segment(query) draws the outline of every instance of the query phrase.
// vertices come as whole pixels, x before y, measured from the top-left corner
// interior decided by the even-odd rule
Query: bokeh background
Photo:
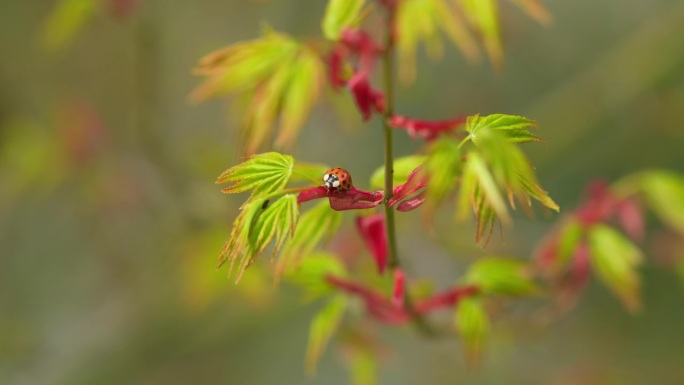
[[[317,377],[307,377],[303,369],[308,323],[318,303],[303,303],[298,292],[286,286],[275,289],[265,271],[269,261],[260,261],[237,286],[213,266],[241,199],[222,195],[213,183],[216,176],[239,159],[235,130],[226,99],[192,105],[186,96],[200,81],[189,72],[201,56],[222,46],[258,36],[262,21],[297,36],[317,35],[325,1],[296,0],[246,1],[230,0],[134,1],[130,15],[96,11],[60,49],[45,36],[46,25],[57,1],[0,1],[0,384],[347,384],[344,355],[332,345],[320,363]],[[511,113],[537,119],[547,144],[525,146],[545,187],[564,210],[575,206],[586,183],[599,177],[612,181],[630,172],[655,167],[684,172],[684,3],[678,0],[603,0],[590,2],[543,1],[554,15],[554,24],[542,28],[509,2],[501,3],[506,67],[499,75],[486,63],[470,65],[451,47],[439,63],[420,58],[418,82],[399,89],[398,110],[409,116],[444,118],[462,113]],[[481,370],[468,371],[457,340],[425,340],[407,327],[389,330],[373,326],[387,347],[379,374],[381,384],[684,384],[684,296],[678,275],[659,265],[657,255],[649,254],[650,262],[644,269],[644,312],[630,316],[602,286],[593,283],[575,310],[545,326],[520,316],[497,320]],[[316,109],[292,153],[299,159],[347,167],[361,187],[382,160],[379,121],[363,126],[354,114],[341,118],[329,104]],[[461,272],[463,260],[487,253],[473,246],[473,225],[455,225],[445,217],[436,227],[442,241],[420,229],[410,215],[399,220],[401,250],[410,274],[434,277],[438,286],[446,286]],[[519,218],[492,247],[495,252],[530,257],[539,238],[549,229],[555,217],[542,215],[532,219]],[[399,134],[396,152],[409,155],[419,145]],[[352,231],[337,243],[359,242]]]

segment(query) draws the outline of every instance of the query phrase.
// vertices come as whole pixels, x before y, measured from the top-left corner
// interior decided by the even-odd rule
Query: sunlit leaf
[[[497,130],[499,132],[511,142],[518,143],[533,141],[541,142],[542,140],[531,133],[528,129],[538,127],[535,121],[519,116],[500,114],[494,114],[486,116],[474,115],[467,118],[465,130],[470,133],[470,136],[473,141],[477,141],[479,131],[489,129]]]
[[[472,151],[468,155],[464,173],[469,175],[476,183],[473,187],[472,191],[462,191],[461,194],[467,194],[472,197],[470,202],[474,202],[477,194],[491,207],[493,211],[502,221],[507,222],[511,220],[503,197],[495,179],[481,155],[478,152]]]
[[[309,256],[321,242],[328,240],[334,234],[341,224],[342,216],[340,212],[331,209],[328,201],[326,200],[319,203],[311,209],[303,213],[299,219],[297,228],[291,240],[283,250],[277,268],[278,273],[281,274],[288,268],[294,268],[300,260]]]
[[[365,3],[365,0],[329,0],[326,9],[322,23],[322,28],[324,35],[327,39],[335,41],[339,40],[342,32],[346,29],[352,27],[357,26],[360,20],[361,11]]]
[[[229,262],[229,276],[233,271],[236,261],[238,265],[237,280],[252,261],[255,255],[252,250],[249,242],[250,230],[256,217],[261,211],[266,200],[262,199],[254,199],[246,203],[241,207],[241,211],[233,223],[232,230],[230,235],[219,255],[217,267],[221,267],[224,263]]]
[[[428,151],[428,156],[423,167],[423,171],[427,176],[428,181],[425,200],[426,214],[428,217],[432,216],[441,203],[455,190],[458,181],[458,177],[461,172],[461,153],[459,149],[458,144],[452,137],[444,136],[430,143]]]
[[[330,300],[327,305],[316,314],[312,321],[309,332],[309,338],[305,362],[307,371],[312,374],[315,373],[317,362],[330,340],[337,330],[342,319],[346,305],[346,297],[343,295],[337,295]]]
[[[398,158],[394,160],[393,167],[394,171],[393,176],[393,186],[397,186],[406,182],[410,173],[421,165],[428,158],[423,155],[411,155]],[[385,167],[381,166],[374,171],[370,179],[371,188],[376,189],[382,189],[384,185]]]
[[[295,194],[287,194],[277,200],[266,208],[257,218],[250,231],[250,239],[251,249],[254,254],[260,254],[274,239],[274,255],[278,254],[287,239],[292,236],[299,216],[298,206]]]
[[[635,311],[640,308],[640,297],[639,293],[640,281],[636,268],[643,259],[641,251],[627,238],[615,229],[605,225],[597,225],[592,227],[588,235],[592,266],[598,277],[621,301],[628,310]]]
[[[458,17],[453,7],[445,0],[404,0],[399,3],[396,16],[397,46],[401,65],[399,69],[401,81],[412,82],[415,78],[415,67],[417,46],[424,43],[429,54],[434,57],[439,57],[442,53],[442,43],[440,35],[440,31],[453,41],[469,60],[475,60],[479,58],[479,50],[464,24]]]
[[[286,272],[285,279],[289,282],[294,284],[302,288],[304,292],[304,296],[306,300],[312,300],[335,292],[335,288],[328,283],[326,277],[330,275],[338,277],[345,277],[347,274],[346,270],[339,258],[332,254],[323,252],[318,252],[305,256],[297,267],[293,266]]]
[[[274,255],[278,253],[292,235],[295,230],[299,214],[299,207],[294,194],[288,194],[283,196],[271,205],[268,204],[269,200],[265,199],[252,199],[241,206],[241,212],[234,222],[230,236],[219,256],[218,268],[226,262],[230,262],[229,274],[232,274],[235,263],[238,262],[235,281],[239,281],[246,268],[274,241]]]
[[[216,184],[229,183],[233,184],[221,190],[225,193],[238,193],[253,190],[250,200],[261,197],[280,190],[287,184],[293,172],[294,162],[294,158],[288,155],[284,155],[276,152],[270,152],[252,156],[246,161],[223,172],[218,178]]]
[[[282,92],[281,101],[281,124],[280,131],[275,143],[276,146],[285,147],[290,146],[296,138],[305,120],[309,113],[310,108],[319,97],[320,85],[322,81],[324,73],[324,67],[319,57],[312,51],[307,49],[301,51],[296,61],[293,62],[289,72],[290,79],[287,89]]]
[[[273,137],[272,133],[280,118],[280,128],[274,144],[280,148],[289,146],[293,143],[306,119],[313,104],[317,101],[324,76],[324,68],[321,56],[309,46],[296,40],[289,36],[266,29],[262,38],[238,43],[226,48],[218,50],[204,57],[195,69],[196,74],[206,77],[206,81],[193,91],[191,98],[198,102],[213,97],[225,94],[233,94],[247,99],[247,105],[244,109],[242,126],[245,153],[254,153]]]
[[[60,0],[50,15],[44,26],[42,40],[45,47],[50,50],[60,49],[69,44],[90,18],[94,16],[99,6],[99,1],[93,0]]]
[[[479,298],[470,296],[461,299],[456,309],[454,316],[455,327],[461,338],[466,354],[467,362],[470,367],[477,367],[479,363],[484,350],[486,339],[489,335],[490,327],[489,317],[484,307],[482,302]]]
[[[684,234],[684,176],[671,171],[661,170],[652,170],[633,174],[616,183],[615,190],[623,194],[643,194],[648,205],[662,221],[677,231]]]
[[[503,65],[503,53],[500,34],[500,26],[498,5],[497,0],[459,0],[466,16],[480,35],[488,55],[495,68],[501,68]]]
[[[518,296],[521,295],[528,295],[538,291],[538,287],[531,278],[528,264],[526,262],[510,258],[500,257],[486,257],[478,260],[470,266],[465,278],[467,283],[476,285],[483,293]]]

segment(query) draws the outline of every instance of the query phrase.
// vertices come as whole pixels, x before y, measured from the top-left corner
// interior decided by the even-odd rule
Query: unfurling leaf
[[[640,282],[638,273],[636,269],[643,259],[641,251],[631,241],[616,230],[606,225],[596,225],[591,228],[588,234],[589,246],[591,253],[591,264],[598,277],[622,302],[625,307],[632,312],[640,309],[640,299],[639,290]]]
[[[241,207],[241,212],[233,223],[233,228],[230,236],[219,256],[218,268],[225,263],[230,262],[230,274],[232,273],[235,262],[239,261],[236,274],[236,280],[238,282],[246,269],[267,247],[274,240],[274,256],[278,253],[292,235],[295,229],[299,214],[299,209],[295,195],[288,194],[283,196],[269,207],[267,199],[251,199]]]
[[[43,45],[50,50],[56,50],[64,47],[70,42],[83,26],[96,12],[100,2],[95,0],[60,0],[50,15],[44,26],[43,37],[42,35]]]
[[[287,147],[294,141],[308,114],[311,107],[317,100],[324,75],[324,67],[321,57],[310,47],[284,34],[267,30],[262,38],[250,41],[238,43],[210,54],[203,58],[195,70],[196,74],[207,77],[207,80],[193,91],[191,98],[196,101],[202,101],[215,96],[226,94],[249,95],[249,100],[244,117],[242,129],[244,133],[245,152],[251,153],[257,150],[273,136],[272,132],[279,117],[281,122],[275,145],[281,147]]]
[[[500,34],[500,26],[498,5],[497,0],[459,0],[466,16],[480,35],[490,60],[496,69],[500,69],[503,65],[503,52]]]
[[[311,374],[315,373],[316,365],[320,357],[330,340],[337,330],[342,319],[346,305],[346,297],[343,295],[337,295],[330,300],[326,306],[315,315],[310,326],[308,346],[305,360],[307,372]]]
[[[401,65],[399,69],[401,81],[412,82],[415,78],[415,67],[417,46],[422,43],[426,45],[428,53],[435,58],[442,55],[442,42],[440,36],[440,29],[459,48],[467,59],[471,61],[479,59],[480,54],[476,44],[465,26],[463,21],[458,18],[454,8],[445,0],[404,0],[399,2],[396,19],[397,41],[397,47]]]
[[[334,234],[341,224],[342,216],[340,212],[331,210],[327,201],[323,201],[301,215],[295,232],[291,240],[283,250],[278,264],[277,271],[279,275],[286,271],[287,269],[296,267],[300,261],[305,260],[321,242],[328,240]]]
[[[401,157],[394,160],[393,167],[393,186],[397,186],[406,182],[410,173],[424,163],[427,157],[423,155],[408,155],[410,156]],[[378,189],[382,189],[384,186],[384,181],[385,169],[383,165],[374,171],[370,179],[371,188]]]
[[[225,171],[219,176],[216,182],[217,184],[228,183],[233,184],[221,190],[223,193],[238,193],[253,190],[251,195],[249,201],[283,189],[288,182],[293,173],[294,159],[291,155],[285,155],[275,152],[270,152],[251,156],[248,160]]]
[[[325,37],[330,40],[335,41],[339,40],[343,31],[348,28],[357,26],[360,21],[361,12],[366,0],[329,0],[321,26]]]
[[[473,368],[478,366],[484,350],[484,346],[490,329],[490,324],[489,317],[480,299],[476,297],[465,297],[460,300],[456,309],[454,317],[455,327],[461,338],[466,353],[466,357],[468,365]]]
[[[439,206],[454,190],[457,184],[458,177],[461,172],[461,154],[457,144],[452,137],[444,136],[430,143],[428,151],[428,156],[422,169],[427,179],[427,187],[425,196],[426,208],[426,216],[431,217],[436,211]]]
[[[509,258],[499,257],[488,257],[479,260],[471,265],[466,276],[466,283],[472,284],[478,287],[483,294],[509,295],[514,296],[527,295],[538,291],[538,287],[532,279],[528,266],[525,262]]]

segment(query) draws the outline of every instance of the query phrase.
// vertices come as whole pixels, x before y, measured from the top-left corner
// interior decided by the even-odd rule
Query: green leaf
[[[453,192],[457,184],[458,178],[461,172],[461,154],[457,142],[451,137],[444,136],[431,143],[428,152],[428,157],[423,168],[423,170],[428,177],[428,186],[426,192],[425,208],[427,217],[431,217],[442,202]]]
[[[489,316],[484,308],[482,301],[476,297],[469,296],[460,300],[456,308],[454,319],[455,327],[461,338],[466,354],[467,362],[470,367],[478,367],[480,359],[484,350],[485,341],[489,334],[490,328]]]
[[[538,291],[538,287],[531,278],[528,264],[526,262],[510,258],[500,257],[489,257],[480,259],[471,265],[465,278],[467,283],[476,285],[483,293],[488,294],[508,295],[515,296],[528,295]]]
[[[280,118],[280,128],[275,145],[279,147],[287,147],[293,143],[305,121],[312,107],[319,97],[324,73],[324,67],[321,56],[307,45],[287,35],[275,32],[266,28],[262,38],[236,44],[216,51],[204,57],[195,69],[195,73],[208,78],[192,92],[191,97],[196,103],[209,98],[225,94],[235,94],[243,99],[247,99],[246,106],[240,109],[243,113],[243,122],[241,128],[244,139],[244,152],[249,153],[257,152],[269,140],[273,137],[272,133]]]
[[[365,3],[365,0],[329,0],[322,23],[322,29],[325,37],[330,40],[335,41],[339,40],[342,32],[347,28],[357,26],[360,21],[360,13]]]
[[[557,256],[555,260],[556,264],[560,267],[566,265],[570,260],[577,246],[579,245],[583,238],[584,232],[584,228],[575,220],[571,220],[565,224],[558,239],[559,241],[557,252]]]
[[[56,50],[64,47],[70,43],[78,32],[82,29],[86,22],[94,16],[100,3],[94,0],[60,0],[57,4],[45,24],[42,38],[44,46],[50,50]]]
[[[338,277],[346,277],[347,273],[345,268],[339,258],[332,254],[324,252],[318,252],[313,254],[308,255],[302,259],[300,265],[296,268],[292,267],[286,271],[285,278],[288,281],[300,287],[304,290],[304,296],[306,300],[311,300],[337,292],[327,281],[325,276],[332,275]]]
[[[291,181],[307,181],[312,183],[318,185],[322,184],[322,179],[326,171],[330,169],[329,165],[321,164],[316,164],[301,162],[296,162],[293,171]]]
[[[229,275],[232,274],[235,262],[239,260],[237,276],[237,282],[244,271],[252,262],[255,255],[250,246],[250,230],[255,219],[262,210],[263,205],[267,201],[264,199],[255,199],[245,203],[241,208],[241,212],[233,223],[231,233],[222,250],[219,255],[217,268],[220,268],[225,262],[230,262]]]
[[[358,351],[361,349],[354,349],[354,351],[350,352],[350,370],[353,385],[374,385],[378,384],[377,377],[377,371],[378,363],[376,358],[371,352],[365,351]]]
[[[297,137],[312,106],[319,96],[320,86],[324,73],[324,66],[320,59],[318,54],[309,49],[302,49],[296,61],[292,62],[292,66],[289,71],[289,84],[287,88],[281,92],[281,116],[282,120],[279,134],[274,145],[281,147],[287,147],[291,145]]]
[[[428,53],[431,57],[440,57],[442,53],[442,47],[441,32],[447,35],[450,39],[462,52],[468,60],[473,61],[479,59],[479,51],[475,42],[465,26],[463,21],[459,19],[453,7],[445,0],[402,0],[398,5],[396,17],[397,47],[400,59],[399,76],[403,82],[411,82],[415,79],[416,73],[415,67],[417,46],[422,43],[426,46]]]
[[[230,262],[229,275],[233,273],[234,262],[239,261],[236,274],[236,281],[239,281],[247,267],[267,248],[271,241],[275,240],[274,247],[274,256],[278,253],[295,231],[299,212],[296,195],[288,193],[269,206],[267,199],[253,199],[245,203],[241,208],[241,212],[234,222],[230,236],[219,256],[219,262],[217,267],[221,267],[225,262]]]
[[[393,169],[394,167],[393,180],[393,184],[394,186],[402,184],[406,182],[410,173],[425,162],[427,157],[423,155],[411,155],[398,158],[394,160]],[[384,185],[385,168],[382,166],[375,170],[370,179],[371,188],[376,189],[382,189]]]
[[[346,306],[346,297],[342,295],[337,295],[330,300],[326,306],[315,315],[310,326],[308,344],[305,362],[307,371],[311,374],[315,373],[317,363],[322,353],[337,330],[344,314]]]
[[[537,127],[537,122],[524,117],[511,115],[499,114],[494,114],[486,116],[474,115],[467,118],[465,130],[470,133],[471,140],[476,141],[480,130],[485,129],[491,129],[499,131],[508,141],[515,143],[521,143],[533,141],[539,142],[543,141],[532,133],[527,129]]]
[[[641,262],[643,258],[640,250],[631,241],[616,230],[606,225],[596,225],[590,229],[588,236],[592,266],[598,277],[621,301],[628,310],[635,311],[640,308],[640,299],[639,292],[640,280],[636,268]]]
[[[500,33],[498,5],[497,0],[460,0],[460,3],[466,15],[483,40],[484,45],[489,57],[495,68],[501,68],[503,64],[503,51],[501,41]]]
[[[270,152],[251,156],[248,160],[223,172],[218,178],[216,184],[229,183],[233,185],[220,190],[225,193],[239,193],[252,190],[252,194],[248,201],[265,196],[269,194],[283,189],[288,182],[292,174],[294,165],[294,158],[289,155],[285,155],[275,152]]]
[[[284,249],[282,253],[276,269],[278,275],[282,275],[287,269],[295,267],[303,258],[307,258],[321,242],[330,238],[337,230],[341,224],[342,216],[340,212],[331,209],[327,200],[320,202],[311,209],[302,214],[295,232],[291,240]]]
[[[651,170],[633,174],[623,179],[615,184],[615,189],[620,193],[624,195],[628,195],[640,193],[644,195],[647,204],[662,221],[673,229],[684,235],[684,177],[680,174],[671,171],[661,170]]]
[[[482,198],[499,218],[504,222],[510,222],[510,217],[507,208],[499,187],[495,179],[491,173],[484,160],[478,152],[470,151],[468,155],[465,167],[465,173],[474,175],[472,177],[476,182],[476,190],[465,193],[473,195],[473,201],[477,201],[474,198],[478,197]]]
[[[299,207],[297,203],[297,196],[293,194],[287,194],[277,200],[266,208],[258,217],[254,223],[250,232],[250,244],[252,252],[256,255],[260,254],[270,243],[275,238],[274,252],[272,253],[276,256],[285,243],[292,235],[296,226],[299,215]]]

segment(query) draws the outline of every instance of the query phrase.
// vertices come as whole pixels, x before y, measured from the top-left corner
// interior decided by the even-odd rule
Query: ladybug
[[[352,181],[350,173],[344,169],[340,168],[334,168],[327,171],[323,177],[323,183],[325,188],[329,190],[331,189],[338,190],[350,190],[352,186]]]

